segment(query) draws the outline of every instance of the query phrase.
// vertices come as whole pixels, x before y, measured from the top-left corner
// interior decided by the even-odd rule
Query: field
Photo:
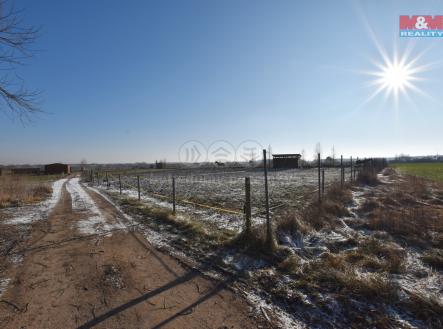
[[[443,182],[443,163],[432,162],[430,163],[397,163],[390,165],[394,168],[404,173],[426,178],[431,179],[437,181]]]
[[[175,177],[176,189],[176,197],[180,212],[192,215],[205,221],[213,221],[216,226],[238,231],[243,220],[243,210],[245,199],[245,177],[250,177],[252,212],[255,222],[259,222],[263,220],[265,213],[265,195],[263,170],[257,169],[200,169],[196,168],[185,170],[165,170],[142,173],[120,175],[122,186],[123,194],[135,197],[138,192],[138,176],[140,180],[141,199],[157,200],[161,205],[171,207],[172,195],[172,178]],[[271,213],[275,215],[291,209],[300,209],[305,201],[317,193],[318,189],[318,169],[293,169],[279,171],[271,170],[268,174],[269,194]],[[100,173],[99,182],[101,187],[106,187],[106,176],[109,180],[108,191],[119,192],[119,176],[114,173]],[[340,169],[328,167],[325,171],[325,189],[340,178]],[[349,179],[350,174],[348,169],[346,179]]]
[[[137,175],[121,175],[123,193],[120,197],[118,176],[108,175],[110,186],[103,180],[98,186],[101,191],[108,193],[121,202],[123,209],[137,217],[162,218],[145,222],[152,231],[161,233],[154,239],[159,247],[176,248],[195,258],[220,244],[229,244],[229,236],[213,235],[218,231],[210,228],[226,229],[241,237],[244,219],[240,209],[244,200],[244,176],[251,177],[256,235],[251,242],[240,242],[251,247],[245,255],[229,249],[223,260],[223,266],[247,272],[252,284],[289,307],[288,314],[298,314],[292,321],[304,323],[309,317],[311,326],[323,328],[332,323],[337,327],[369,326],[382,327],[438,327],[442,323],[443,299],[439,288],[442,283],[441,239],[443,231],[441,207],[443,203],[443,192],[430,181],[402,175],[388,169],[375,176],[373,185],[366,185],[366,178],[340,188],[338,169],[328,169],[325,174],[326,189],[321,207],[317,204],[318,173],[316,169],[273,171],[269,173],[271,216],[275,229],[280,252],[287,256],[276,256],[272,262],[261,256],[267,253],[263,247],[264,203],[263,173],[257,170],[219,171],[202,171],[196,169],[188,172],[174,171],[140,175],[141,202],[137,201]],[[177,215],[170,218],[172,177],[176,178],[177,197],[182,201],[192,200],[200,204],[220,207],[212,210],[179,202]],[[239,215],[222,213],[224,209],[239,210]],[[371,313],[370,317],[362,321],[361,314]],[[346,173],[346,182],[350,182],[349,169]]]
[[[56,176],[32,176],[9,175],[5,176],[0,176],[0,208],[15,205],[26,204],[38,202],[43,200],[51,193],[51,189],[50,185],[51,181],[55,180]]]
[[[318,171],[314,169],[269,170],[270,218],[275,246],[268,245],[265,206],[264,174],[262,170],[250,168],[211,168],[175,169],[128,172],[96,172],[92,182],[90,172],[85,172],[83,178],[70,176],[52,183],[52,195],[41,202],[14,205],[0,210],[0,285],[0,324],[1,328],[59,326],[67,321],[69,327],[89,328],[96,325],[110,327],[146,327],[147,323],[161,324],[170,322],[172,328],[192,327],[197,323],[205,323],[207,327],[282,328],[349,328],[356,327],[405,328],[440,328],[443,324],[443,297],[440,289],[443,284],[443,189],[439,183],[386,168],[379,172],[370,167],[362,170],[352,181],[348,167],[345,173],[346,184],[339,184],[340,168],[325,168],[325,191],[318,203]],[[252,227],[248,234],[244,229],[245,176],[250,178],[252,197]],[[172,212],[172,180],[176,183],[176,214]],[[10,182],[10,191],[19,191],[19,185]],[[28,184],[47,184],[30,178]]]

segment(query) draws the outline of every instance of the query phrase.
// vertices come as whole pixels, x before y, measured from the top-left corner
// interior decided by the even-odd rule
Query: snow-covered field
[[[176,190],[177,198],[197,201],[211,205],[217,205],[229,209],[242,210],[245,197],[245,177],[250,177],[251,183],[251,193],[253,212],[263,211],[265,197],[264,190],[264,175],[262,170],[258,170],[216,171],[210,172],[194,169],[195,170],[152,173],[140,175],[140,185],[143,192],[149,194],[158,194],[171,197],[172,191],[172,177],[176,177]],[[317,169],[293,169],[291,170],[271,170],[268,174],[268,182],[271,207],[286,204],[296,203],[299,196],[306,192],[315,190],[318,185],[318,174]],[[125,189],[137,190],[137,175],[124,175],[122,179],[122,184]],[[340,169],[325,169],[325,185],[339,179]],[[118,188],[118,177],[109,175],[109,180],[112,187]]]
[[[265,200],[264,177],[263,171],[255,169],[233,171],[232,169],[214,170],[192,169],[194,170],[184,170],[151,172],[140,176],[141,200],[168,209],[172,209],[172,178],[175,177],[176,185],[177,210],[179,215],[191,216],[212,224],[220,228],[225,228],[237,231],[241,230],[244,221],[243,210],[245,199],[245,177],[250,177],[251,185],[251,196],[253,220],[255,224],[263,222],[265,214]],[[313,194],[318,187],[318,169],[293,169],[291,170],[271,170],[268,175],[268,179],[271,213],[290,207],[298,208],[302,205],[303,199]],[[137,185],[137,175],[121,175],[122,194],[135,198],[138,198]],[[105,190],[119,193],[119,180],[117,175],[108,175],[109,187],[104,179],[100,180],[99,188]],[[339,179],[340,169],[325,169],[325,187]]]

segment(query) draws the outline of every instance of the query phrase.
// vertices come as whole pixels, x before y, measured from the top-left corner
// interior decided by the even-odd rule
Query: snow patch
[[[2,296],[6,290],[11,280],[10,278],[6,278],[2,279],[0,277],[0,297],[2,297]]]
[[[17,225],[22,225],[29,224],[35,221],[47,218],[52,210],[60,199],[63,185],[68,179],[62,179],[55,181],[52,185],[52,194],[50,198],[38,204],[39,205],[25,206],[13,210],[19,214],[17,215],[7,221],[6,220],[6,224]]]
[[[125,229],[124,225],[119,223],[111,224],[107,223],[106,219],[91,197],[79,183],[80,178],[74,178],[69,180],[66,186],[68,192],[70,193],[72,201],[72,210],[85,213],[86,218],[77,222],[77,229],[83,234],[89,234],[102,233],[116,229]]]
[[[307,328],[307,326],[296,319],[290,314],[286,312],[279,307],[274,304],[267,303],[265,299],[254,293],[250,292],[243,291],[243,293],[248,300],[255,306],[256,312],[261,314],[268,318],[268,313],[277,316],[278,328],[291,329],[298,329]]]

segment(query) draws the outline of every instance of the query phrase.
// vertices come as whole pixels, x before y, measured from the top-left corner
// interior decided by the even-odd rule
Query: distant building
[[[12,168],[10,169],[12,174],[15,175],[38,175],[41,173],[41,169],[37,167],[21,167],[19,168]]]
[[[55,164],[51,164],[45,165],[45,174],[70,174],[71,172],[71,168],[69,165],[60,163],[53,163]]]
[[[299,168],[299,163],[301,156],[301,154],[273,154],[273,168],[280,169]]]

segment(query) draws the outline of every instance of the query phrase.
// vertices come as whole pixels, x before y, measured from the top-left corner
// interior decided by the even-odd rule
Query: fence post
[[[172,177],[172,193],[173,209],[173,213],[175,216],[176,210],[176,190],[175,177]]]
[[[93,171],[91,168],[91,183],[93,186],[94,182],[94,178]]]
[[[138,194],[138,198],[139,202],[141,200],[140,187],[140,176],[137,176],[137,184]]]
[[[108,190],[110,186],[109,182],[108,173],[108,172],[106,171],[105,175],[106,173],[106,184]]]
[[[343,161],[343,157],[341,154],[341,186],[343,189],[344,181],[344,172]]]
[[[118,175],[119,181],[119,192],[121,196],[122,193],[122,185],[121,178],[121,174]]]
[[[325,191],[325,170],[323,167],[322,172],[322,195],[324,195]]]
[[[318,200],[320,204],[322,200],[321,195],[321,156],[319,152],[318,155],[318,162],[317,160],[318,164]]]
[[[251,212],[252,214],[251,207],[251,196],[250,181],[250,177],[245,177],[245,210],[244,208],[245,216],[245,235],[250,237],[252,228],[251,221]]]
[[[267,238],[266,242],[269,249],[269,251],[273,251],[276,247],[272,232],[272,228],[270,220],[270,212],[269,201],[268,180],[267,166],[266,157],[266,149],[263,149],[263,165],[264,169],[265,187],[265,203],[266,209],[267,231]]]
[[[350,180],[352,183],[353,179],[353,159],[351,155],[350,160],[350,169],[351,167]]]

